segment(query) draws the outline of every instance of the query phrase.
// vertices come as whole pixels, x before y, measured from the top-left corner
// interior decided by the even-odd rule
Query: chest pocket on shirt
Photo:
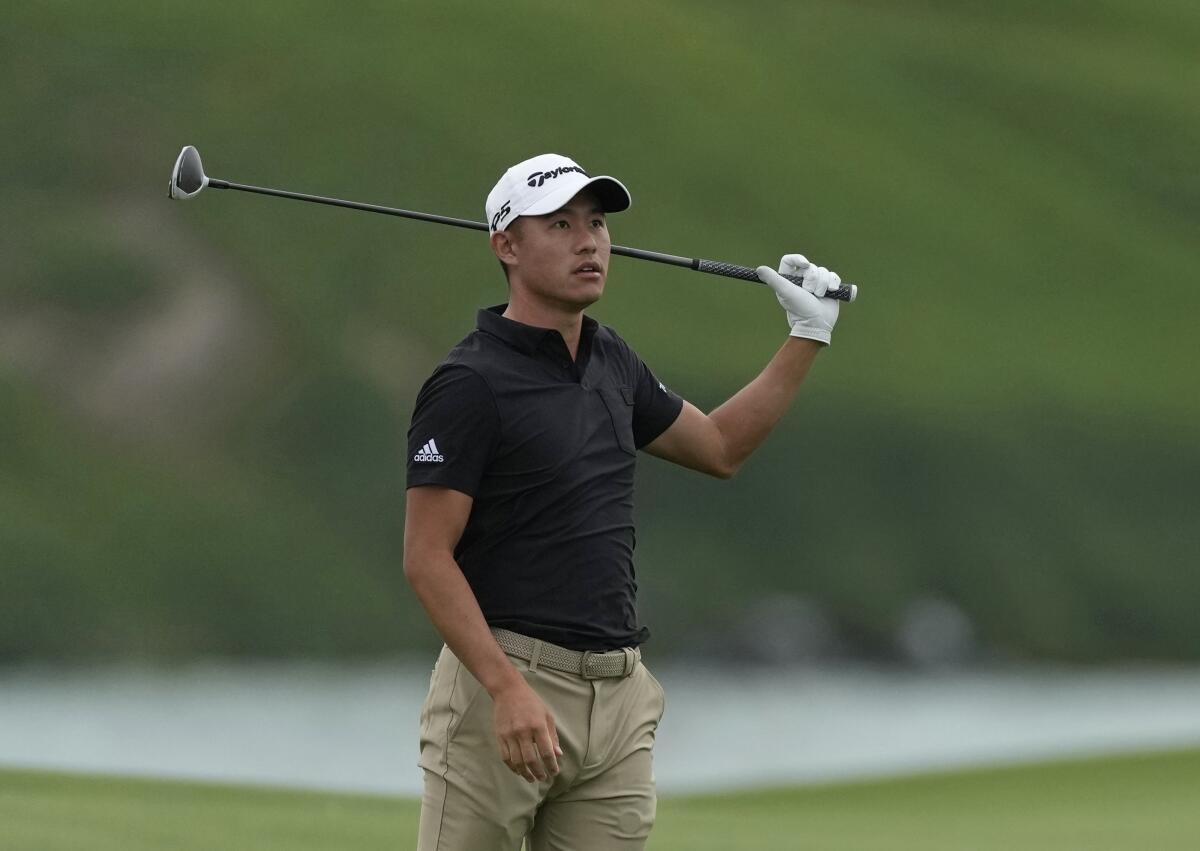
[[[634,396],[632,387],[601,387],[599,393],[610,416],[617,438],[617,442],[621,449],[630,454],[636,454],[636,448],[632,426]]]

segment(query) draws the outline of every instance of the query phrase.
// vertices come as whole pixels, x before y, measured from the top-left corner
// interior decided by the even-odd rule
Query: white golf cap
[[[630,193],[621,182],[609,176],[590,177],[579,165],[569,158],[558,154],[548,153],[530,158],[509,168],[492,189],[486,200],[485,212],[491,232],[504,231],[517,217],[542,215],[553,212],[563,207],[582,189],[589,187],[595,191],[605,212],[619,212],[627,209],[631,203]]]

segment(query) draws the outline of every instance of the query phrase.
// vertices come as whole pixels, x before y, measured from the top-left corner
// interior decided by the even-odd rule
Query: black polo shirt
[[[577,650],[606,650],[641,644],[649,634],[637,621],[634,560],[633,492],[636,450],[655,439],[678,418],[683,401],[659,382],[640,358],[613,330],[585,316],[576,361],[572,361],[560,332],[517,323],[500,315],[506,305],[479,311],[477,329],[453,348],[419,392],[408,437],[408,486],[442,485],[474,497],[471,513],[454,555],[490,624]]]

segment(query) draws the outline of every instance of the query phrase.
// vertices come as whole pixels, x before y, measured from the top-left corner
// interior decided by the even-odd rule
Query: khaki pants
[[[493,726],[493,703],[490,696],[448,648],[443,648],[433,673],[429,695],[422,710],[420,763],[425,779],[418,843],[419,851],[516,851],[526,837],[530,851],[594,851],[643,849],[653,824],[656,806],[651,747],[666,704],[662,688],[640,662],[628,677],[590,680],[542,667],[532,671],[528,662],[510,657],[554,715],[563,755],[558,776],[532,784],[511,772],[501,760]]]

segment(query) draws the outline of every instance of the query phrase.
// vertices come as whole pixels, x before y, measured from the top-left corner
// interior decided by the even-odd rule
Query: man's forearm
[[[406,561],[405,573],[417,596],[437,630],[451,650],[493,697],[521,676],[496,642],[490,631],[477,601],[459,566],[449,554],[432,554]]]
[[[727,464],[733,469],[738,468],[763,442],[789,408],[822,346],[813,340],[790,336],[785,343],[758,376],[727,401],[710,413],[708,417],[720,432]]]

